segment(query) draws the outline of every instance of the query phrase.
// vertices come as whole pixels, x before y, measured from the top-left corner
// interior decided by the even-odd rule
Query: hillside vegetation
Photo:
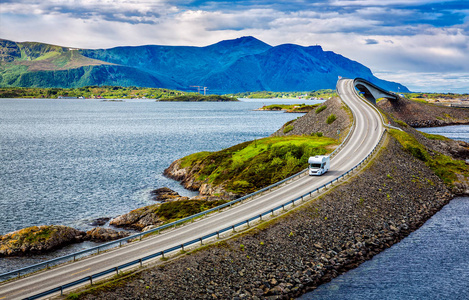
[[[256,110],[263,111],[284,111],[290,113],[306,113],[312,110],[317,108],[320,104],[308,105],[304,104],[275,104],[264,106]]]
[[[65,89],[61,88],[0,88],[0,98],[58,98],[59,96],[72,97],[96,98],[98,97],[110,99],[115,98],[121,99],[130,98],[142,98],[157,99],[174,97],[189,94],[181,91],[157,88],[145,88],[132,86],[128,87],[102,86],[87,86],[80,88],[69,88]],[[188,93],[192,95],[198,95],[195,93]]]
[[[258,99],[284,98],[289,99],[307,99],[311,98],[324,99],[328,99],[331,97],[338,96],[334,89],[321,89],[321,90],[306,92],[298,91],[300,92],[293,92],[281,91],[277,92],[271,91],[262,91],[250,92],[248,91],[240,93],[232,94],[231,95],[239,98]]]
[[[191,94],[187,95],[183,95],[164,98],[159,101],[164,101],[185,102],[223,102],[238,101],[238,99],[233,97],[224,96],[216,95],[206,95],[194,94]]]
[[[250,193],[288,177],[306,168],[308,157],[316,155],[322,155],[330,152],[338,142],[330,137],[304,136],[271,137],[258,140],[245,142],[217,152],[201,152],[190,155],[174,162],[164,173],[172,178],[176,177],[172,170],[179,169],[185,169],[185,177],[191,180],[185,183],[188,188],[194,189],[203,184],[207,184],[211,186],[222,186],[226,192],[236,195],[242,195]]]

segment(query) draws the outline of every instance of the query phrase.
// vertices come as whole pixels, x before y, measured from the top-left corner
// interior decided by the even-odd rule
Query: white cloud
[[[281,10],[281,1],[274,6],[267,6],[258,1],[254,5],[241,8],[237,7],[250,1],[241,1],[228,8],[217,9],[217,2],[208,2],[210,10],[178,6],[177,3],[190,1],[83,0],[67,1],[45,1],[17,0],[2,2],[0,22],[0,37],[17,41],[35,41],[81,48],[106,48],[118,46],[152,44],[205,46],[222,40],[252,35],[271,45],[293,43],[305,46],[320,44],[326,50],[333,51],[357,61],[382,74],[394,73],[407,81],[402,84],[413,85],[412,76],[404,78],[402,74],[421,72],[428,74],[456,74],[469,73],[469,64],[461,63],[469,61],[469,17],[461,24],[436,27],[427,23],[396,21],[400,20],[431,19],[440,15],[387,5],[407,5],[408,1],[393,0],[331,1],[332,5],[344,6],[335,10],[330,7],[309,5],[303,10]],[[452,80],[458,89],[461,82],[445,76],[445,86]],[[384,17],[391,15],[396,23],[391,25]],[[434,2],[423,0],[412,2],[416,5]],[[421,82],[414,86],[424,86]],[[353,5],[355,9],[346,9]]]

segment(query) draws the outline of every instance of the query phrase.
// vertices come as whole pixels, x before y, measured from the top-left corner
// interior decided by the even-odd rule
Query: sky
[[[436,0],[324,0],[314,1],[298,0],[278,1],[242,0],[238,1],[170,0],[0,0],[0,38],[21,42],[32,41],[77,48],[109,48],[118,46],[165,45],[206,46],[223,40],[249,36],[253,36],[273,46],[289,43],[305,46],[320,45],[326,51],[332,51],[359,62],[370,68],[375,75],[383,79],[400,82],[413,91],[469,93],[469,0],[440,1]]]

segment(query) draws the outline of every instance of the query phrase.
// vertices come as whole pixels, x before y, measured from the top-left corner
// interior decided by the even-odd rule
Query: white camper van
[[[323,174],[329,170],[330,166],[330,160],[329,156],[318,155],[313,157],[309,157],[308,161],[309,165],[309,175],[314,175],[318,176]]]

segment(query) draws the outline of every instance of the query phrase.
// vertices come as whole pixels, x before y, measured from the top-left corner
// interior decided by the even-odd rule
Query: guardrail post
[[[250,225],[249,220],[245,221],[247,222],[247,226],[250,227]]]
[[[140,242],[142,239],[142,235],[140,235],[139,238]]]
[[[120,240],[119,245],[119,249],[122,245],[122,242]]]
[[[259,217],[262,222],[262,214],[260,214]]]
[[[184,253],[184,244],[181,244],[181,248]]]
[[[97,254],[101,253],[100,252],[100,248],[98,246],[97,250]]]
[[[139,259],[140,264],[141,268],[143,266],[142,263],[142,259]]]
[[[200,240],[201,245],[203,245],[203,239],[201,237]]]
[[[232,229],[233,230],[231,231],[236,232],[235,230],[235,226],[233,224]]]
[[[73,256],[73,260],[75,263],[76,259],[76,255]]]
[[[90,284],[93,285],[92,276],[89,276]]]
[[[119,273],[118,267],[115,268],[116,271],[116,275],[120,274]]]
[[[271,213],[273,217],[274,215],[274,210],[272,208]]]
[[[217,231],[217,238],[219,239],[220,238],[219,231]]]
[[[282,205],[282,209],[285,210],[285,205]]]

